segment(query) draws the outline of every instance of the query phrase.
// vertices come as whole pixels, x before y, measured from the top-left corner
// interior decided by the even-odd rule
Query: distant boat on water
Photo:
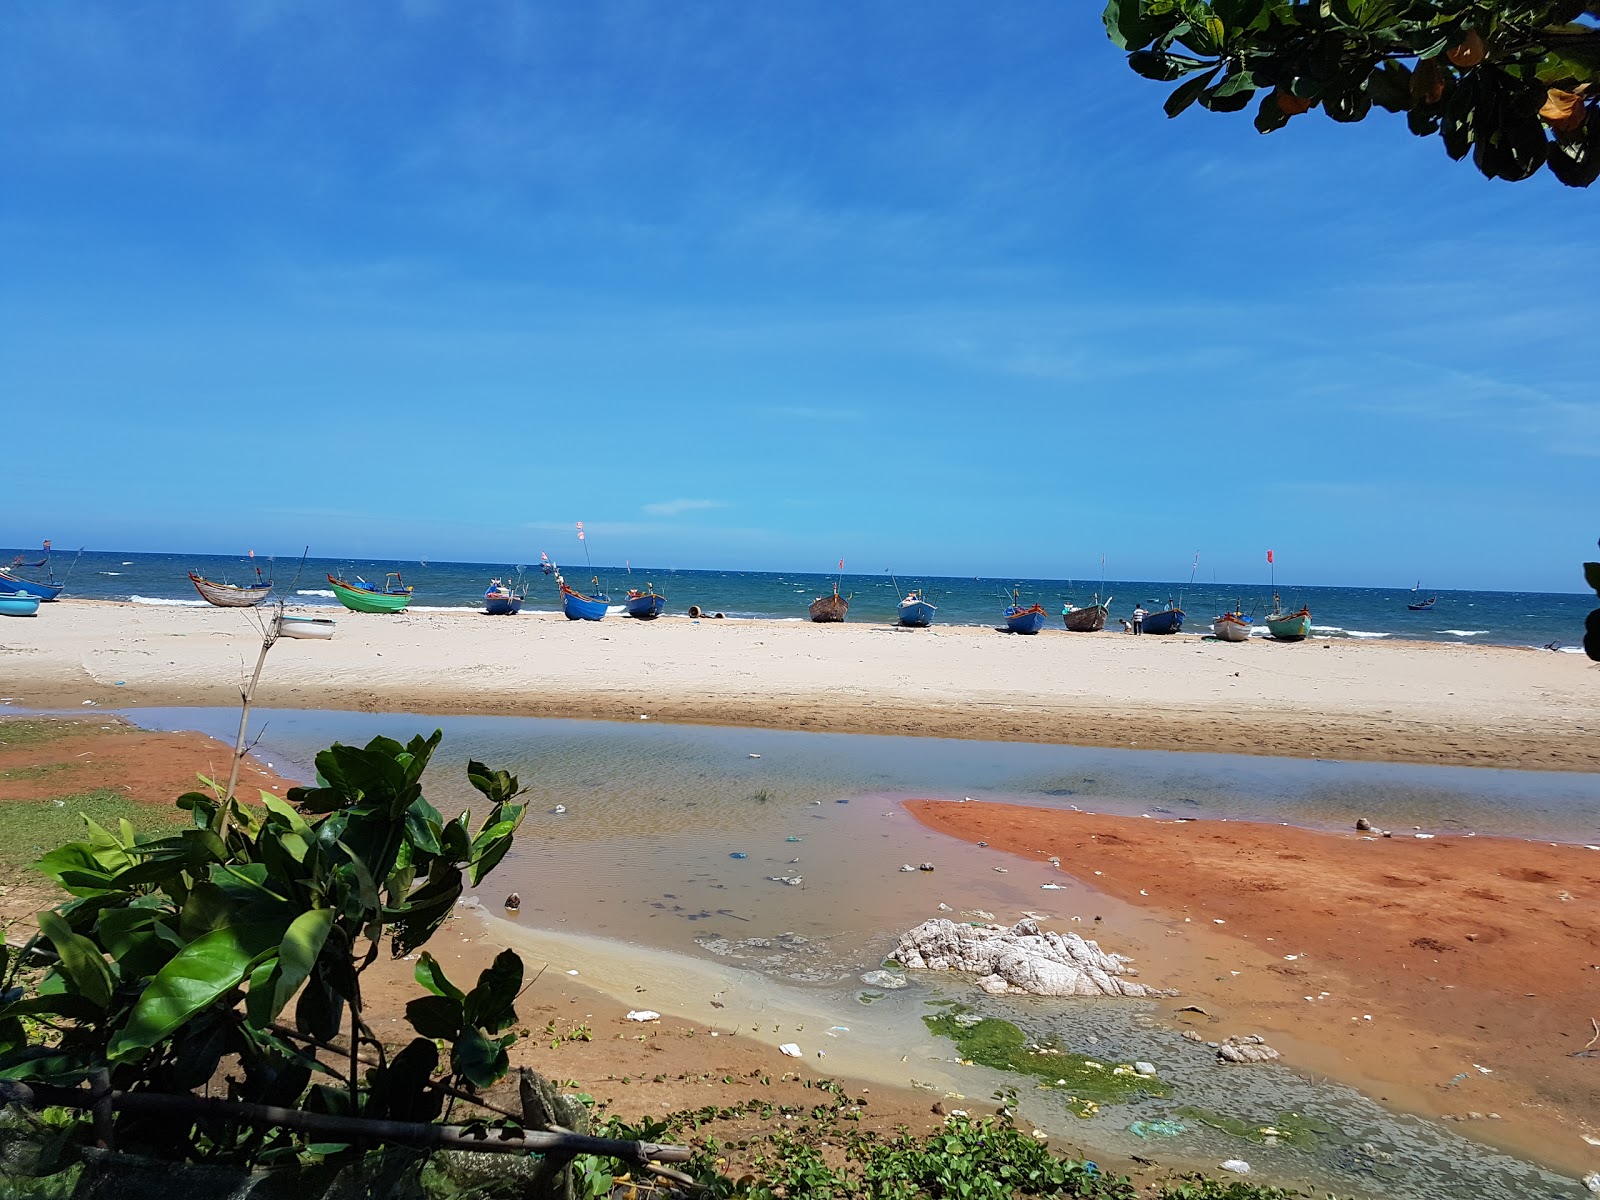
[[[403,610],[413,599],[413,588],[404,584],[399,573],[393,572],[387,574],[381,587],[370,584],[358,576],[353,583],[328,574],[327,580],[335,595],[346,608],[352,611],[367,613],[391,613]]]
[[[1235,612],[1219,614],[1213,621],[1212,631],[1217,640],[1228,642],[1244,642],[1251,636],[1252,624],[1251,619],[1245,616],[1236,608]]]
[[[254,607],[263,603],[269,596],[273,585],[271,579],[261,580],[259,567],[257,570],[258,581],[254,584],[236,585],[209,580],[192,571],[188,573],[188,578],[201,596],[212,605],[229,608]]]
[[[913,589],[900,602],[898,612],[898,624],[905,627],[922,628],[932,626],[938,608],[925,599],[922,592]]]
[[[1108,596],[1102,604],[1096,592],[1091,605],[1079,607],[1069,602],[1064,603],[1061,615],[1066,629],[1076,632],[1097,632],[1103,630],[1108,614],[1109,607],[1112,597]]]

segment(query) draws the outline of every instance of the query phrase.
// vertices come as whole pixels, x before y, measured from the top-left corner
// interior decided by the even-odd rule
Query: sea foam
[[[208,607],[207,601],[198,599],[186,599],[156,598],[134,595],[129,598],[131,603],[160,606]]]

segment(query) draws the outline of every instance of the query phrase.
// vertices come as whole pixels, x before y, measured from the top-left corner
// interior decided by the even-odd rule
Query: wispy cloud
[[[673,517],[692,512],[727,507],[725,502],[716,500],[680,498],[668,501],[656,502],[642,506],[642,510],[647,514],[660,517]]]

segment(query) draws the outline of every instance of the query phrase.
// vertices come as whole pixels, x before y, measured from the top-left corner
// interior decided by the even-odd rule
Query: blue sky
[[[1575,589],[1600,527],[1600,396],[1592,315],[1576,301],[1600,269],[1591,195],[1540,179],[1492,184],[1385,115],[1345,128],[1314,113],[1263,139],[1243,115],[1161,114],[1164,89],[1129,72],[1089,3],[565,4],[199,0],[192,4],[14,3],[0,7],[0,403],[7,474],[0,544],[290,553],[495,561],[574,553],[572,522],[585,520],[596,559],[697,567],[881,570],[1081,577],[1099,565],[1120,578],[1187,578],[1193,553],[1223,578],[1255,578],[1267,546],[1300,583]]]

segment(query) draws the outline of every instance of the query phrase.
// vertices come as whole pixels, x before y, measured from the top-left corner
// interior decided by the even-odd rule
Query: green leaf
[[[443,826],[442,814],[425,799],[420,797],[407,808],[405,820],[407,837],[414,847],[430,855],[438,855],[442,849],[440,838]]]
[[[1583,641],[1583,647],[1588,657],[1595,661],[1600,662],[1600,609],[1592,611],[1586,619],[1586,632]]]
[[[1261,98],[1254,121],[1254,127],[1262,134],[1273,132],[1286,126],[1291,118],[1283,112],[1278,103],[1275,91],[1267,90],[1261,93]]]
[[[432,995],[418,998],[408,1002],[405,1009],[407,1020],[422,1037],[454,1041],[462,1028],[463,1022],[463,1006],[459,1000],[448,996]]]
[[[1108,37],[1119,49],[1132,50],[1148,45],[1163,29],[1175,21],[1173,17],[1165,18],[1153,17],[1144,12],[1141,0],[1110,0],[1103,11],[1102,19]]]
[[[60,968],[79,993],[102,1010],[109,1007],[114,984],[110,970],[99,947],[87,938],[74,932],[66,920],[53,909],[38,913],[37,921],[41,933],[50,940],[60,958]]]
[[[1372,101],[1393,114],[1408,111],[1411,106],[1411,84],[1412,72],[1408,67],[1394,60],[1384,60],[1367,78],[1367,92]]]
[[[1600,562],[1585,562],[1584,567],[1584,577],[1590,587],[1600,594]]]
[[[510,1067],[506,1048],[498,1041],[487,1038],[478,1028],[469,1025],[462,1028],[459,1038],[453,1044],[451,1058],[452,1071],[480,1089],[487,1089],[504,1076]]]
[[[498,954],[491,966],[480,973],[478,983],[466,997],[464,1007],[464,1018],[467,1023],[487,1029],[490,1033],[498,1033],[515,1022],[514,1002],[521,989],[524,973],[524,963],[514,951],[506,948]]]
[[[300,988],[312,971],[333,925],[334,913],[332,909],[322,908],[303,913],[292,922],[279,945],[278,956],[279,971],[275,980],[270,1019],[275,1019]]]
[[[465,1002],[465,994],[448,979],[439,963],[428,952],[423,952],[419,957],[414,973],[416,981],[434,995],[448,997],[459,1002]]]
[[[1164,103],[1164,110],[1169,118],[1174,118],[1190,107],[1221,70],[1219,66],[1186,81],[1173,90]]]

